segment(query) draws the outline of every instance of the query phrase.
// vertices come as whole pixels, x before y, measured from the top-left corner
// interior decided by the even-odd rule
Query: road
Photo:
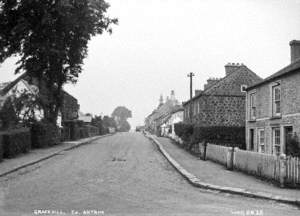
[[[194,187],[181,177],[160,153],[154,145],[140,133],[118,133],[118,134],[100,139],[90,144],[69,151],[33,166],[0,179],[0,215],[32,215],[37,212],[44,216],[45,210],[54,211],[61,214],[81,213],[85,210],[97,210],[94,215],[218,215],[247,215],[247,210],[252,210],[253,215],[299,215],[300,211],[296,207],[269,201],[203,190]]]

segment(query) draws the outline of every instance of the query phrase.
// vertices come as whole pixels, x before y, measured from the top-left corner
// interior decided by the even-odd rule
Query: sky
[[[66,90],[78,99],[81,111],[98,115],[110,115],[117,106],[125,106],[132,111],[133,116],[129,121],[132,127],[143,124],[145,117],[151,113],[157,106],[161,94],[166,98],[173,89],[177,99],[182,102],[189,99],[189,81],[187,74],[192,71],[195,75],[193,83],[194,89],[202,89],[207,79],[215,77],[220,78],[225,76],[224,65],[228,63],[242,63],[264,79],[290,63],[290,51],[289,42],[294,39],[300,40],[300,0],[107,0],[111,5],[108,14],[119,19],[119,24],[113,27],[113,35],[105,34],[94,37],[90,42],[88,56],[85,60],[83,70],[76,85],[69,84],[65,86]],[[14,72],[16,59],[12,58],[0,65],[0,82],[10,81],[15,78]]]

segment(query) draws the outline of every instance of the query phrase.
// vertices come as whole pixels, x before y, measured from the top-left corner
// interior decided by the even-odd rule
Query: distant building
[[[246,88],[262,80],[262,79],[243,64],[228,63],[225,67],[226,76],[221,79],[208,79],[203,91],[198,90],[196,95],[194,97],[183,104],[184,110],[184,123],[192,123],[201,126],[245,126],[245,115],[246,110],[245,106],[246,96]]]
[[[158,107],[148,116],[146,117],[145,122],[145,126],[146,130],[150,131],[157,134],[161,135],[161,126],[168,120],[171,115],[172,112],[179,104],[178,100],[175,97],[175,93],[173,89],[171,92],[171,96],[166,98],[165,102],[164,103],[163,98],[164,97],[160,96],[159,103]]]
[[[290,138],[294,135],[300,136],[300,41],[294,41],[296,40],[290,42],[291,52],[291,63],[287,66],[269,77],[258,83],[247,88],[247,110],[246,137],[247,149],[264,153],[279,155],[283,153],[288,153],[287,150]]]
[[[168,120],[167,120],[165,124],[166,126],[166,131],[164,131],[165,135],[174,138],[176,137],[175,130],[175,124],[183,121],[183,116],[184,110],[182,106],[180,105],[178,105],[178,106],[174,108]]]

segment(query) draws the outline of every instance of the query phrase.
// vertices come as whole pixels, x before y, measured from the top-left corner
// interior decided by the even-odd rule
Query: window
[[[241,85],[241,92],[246,92],[246,90],[248,86],[246,85]]]
[[[250,120],[255,120],[256,118],[256,93],[251,93],[250,96]]]
[[[259,147],[258,145],[259,152],[264,153],[265,153],[266,149],[265,151],[265,131],[264,129],[260,129],[258,132],[258,141]]]
[[[280,129],[279,127],[277,128],[273,128],[273,136],[272,134],[273,138],[273,154],[279,155],[280,153],[280,143],[281,139],[280,134]]]
[[[272,104],[273,116],[279,116],[281,113],[281,92],[280,85],[276,85],[278,86],[274,86],[272,90]]]
[[[198,113],[200,113],[200,102],[197,103],[198,107]]]

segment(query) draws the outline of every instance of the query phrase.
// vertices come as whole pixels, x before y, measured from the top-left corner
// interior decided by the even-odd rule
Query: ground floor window
[[[272,129],[273,150],[273,154],[279,155],[280,153],[280,141],[281,143],[280,129],[279,127],[277,128],[278,127]]]
[[[266,149],[265,151],[265,131],[264,129],[260,129],[259,131],[258,129],[258,146],[259,144],[258,148],[259,152],[264,153],[265,153]]]

